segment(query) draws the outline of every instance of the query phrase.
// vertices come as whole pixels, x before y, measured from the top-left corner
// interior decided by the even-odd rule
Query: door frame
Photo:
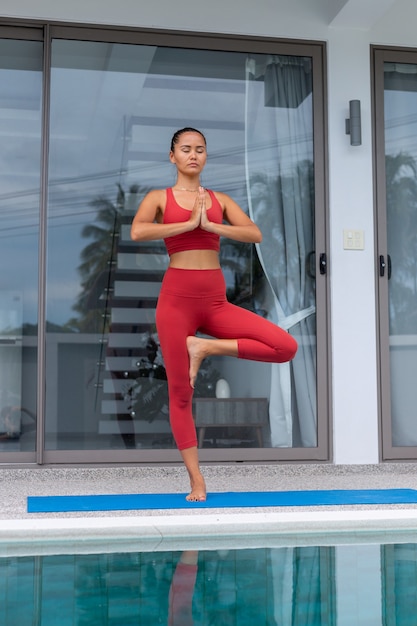
[[[394,446],[392,442],[392,431],[391,390],[389,323],[388,256],[386,184],[384,106],[384,62],[411,63],[417,65],[417,49],[402,48],[400,49],[383,46],[371,46],[372,90],[374,170],[374,189],[375,247],[376,253],[375,262],[376,290],[377,364],[378,386],[378,409],[380,424],[380,461],[400,461],[417,459],[417,446]],[[385,272],[381,266],[381,262],[385,263]]]
[[[55,38],[78,40],[164,46],[238,52],[308,56],[312,58],[313,76],[313,113],[314,153],[316,273],[316,335],[318,339],[316,347],[317,429],[317,448],[213,449],[200,451],[201,462],[309,462],[327,462],[332,460],[332,418],[330,314],[329,275],[327,262],[325,273],[320,262],[321,254],[329,255],[328,208],[328,186],[327,182],[328,160],[327,135],[327,51],[325,42],[225,35],[141,29],[107,28],[75,24],[58,25],[45,23],[43,27],[45,52],[43,93],[44,119],[42,158],[41,199],[41,223],[39,295],[40,299],[38,327],[38,411],[36,463],[41,464],[163,463],[180,462],[180,453],[176,450],[45,450],[46,362],[46,317],[45,304],[46,282],[46,259],[47,173],[49,139],[50,61],[51,40]],[[25,453],[16,452],[7,461],[20,463],[29,460]],[[14,28],[22,34],[24,29],[11,25],[8,30],[12,34]],[[38,34],[40,24],[36,22]]]

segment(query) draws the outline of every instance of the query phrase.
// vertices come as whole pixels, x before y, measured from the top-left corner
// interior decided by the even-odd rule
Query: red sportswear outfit
[[[226,298],[226,285],[221,269],[193,270],[173,268],[169,267],[164,277],[156,311],[156,324],[168,379],[170,420],[173,435],[179,450],[197,446],[197,437],[192,411],[192,390],[189,380],[189,358],[185,337],[195,335],[197,331],[221,339],[236,339],[238,346],[238,358],[264,362],[278,363],[292,360],[297,350],[297,343],[291,335],[271,322],[250,311],[229,303]],[[165,239],[168,253],[196,249],[210,249],[219,250],[219,236],[199,228],[192,231]],[[177,223],[189,220],[190,212],[178,205],[171,189],[167,189],[167,199],[163,223]],[[208,211],[210,221],[222,224],[223,214],[222,208],[212,191],[208,191],[212,204]]]

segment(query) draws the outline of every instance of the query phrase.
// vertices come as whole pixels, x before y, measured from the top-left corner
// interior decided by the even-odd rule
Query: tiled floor
[[[5,468],[0,471],[0,545],[34,542],[54,539],[58,541],[82,539],[90,542],[99,539],[106,542],[117,536],[119,540],[130,541],[139,539],[160,545],[173,540],[199,541],[234,535],[244,541],[256,541],[258,536],[268,534],[279,542],[290,536],[292,540],[303,541],[307,534],[319,535],[322,542],[330,541],[334,532],[344,535],[345,541],[352,541],[357,534],[396,532],[417,533],[417,505],[400,505],[242,508],[220,509],[195,509],[191,503],[189,508],[178,510],[160,510],[38,514],[27,514],[27,496],[43,495],[124,494],[135,493],[187,493],[187,474],[182,466],[145,466],[84,468],[44,467],[17,469]],[[417,476],[416,465],[412,463],[342,466],[308,464],[266,465],[235,464],[227,465],[208,465],[203,468],[207,483],[209,498],[211,491],[273,491],[331,489],[417,489]]]
[[[189,486],[184,466],[168,465],[164,466],[115,466],[70,468],[62,467],[39,467],[20,469],[0,468],[0,519],[34,517],[26,512],[26,498],[30,495],[58,495],[156,493],[186,493]],[[413,463],[405,464],[336,466],[332,465],[298,464],[279,465],[275,464],[253,465],[249,464],[207,465],[202,468],[206,479],[209,499],[210,492],[247,491],[276,491],[328,489],[389,489],[398,488],[417,489],[417,465]],[[179,512],[166,510],[158,513],[175,516]],[[144,511],[139,515],[151,515],[155,513]],[[116,516],[127,512],[114,512]],[[103,515],[98,511],[94,516]],[[137,516],[138,512],[128,513]]]

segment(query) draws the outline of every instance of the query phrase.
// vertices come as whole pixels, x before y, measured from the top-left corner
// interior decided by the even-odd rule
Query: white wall
[[[377,251],[374,246],[373,184],[372,175],[372,136],[370,64],[370,44],[376,44],[417,47],[417,33],[413,26],[417,17],[417,4],[412,0],[398,0],[370,30],[329,28],[326,39],[328,43],[329,171],[330,200],[331,279],[334,419],[334,463],[373,463],[378,461],[378,424],[375,316],[376,312],[375,289]],[[352,147],[344,136],[343,118],[347,116],[349,99],[360,99],[362,110],[362,147]],[[342,239],[344,228],[363,229],[365,233],[365,251],[344,251]]]
[[[336,463],[372,463],[378,461],[378,427],[376,393],[376,348],[374,262],[372,156],[369,48],[366,31],[333,30],[329,32],[328,55],[328,96],[329,155],[330,253],[332,328],[334,423],[334,458]],[[350,98],[361,100],[362,124],[362,146],[351,146],[349,137],[344,133]],[[343,233],[344,229],[364,230],[365,250],[343,250]]]
[[[331,325],[333,362],[334,434],[334,463],[378,463],[378,432],[375,306],[375,267],[371,120],[370,47],[372,43],[417,47],[417,4],[414,0],[380,1],[370,0],[349,0],[349,19],[345,18],[343,10],[330,25],[328,0],[247,0],[225,1],[155,0],[151,3],[133,0],[39,0],[1,0],[0,15],[4,16],[130,26],[319,40],[328,42],[328,118],[329,140],[330,242]],[[344,128],[349,99],[360,99],[362,106],[362,146],[351,147]],[[344,251],[342,235],[345,228],[364,230],[366,248],[362,251]],[[361,21],[352,19],[352,10],[364,3],[369,5],[365,27],[351,28]]]

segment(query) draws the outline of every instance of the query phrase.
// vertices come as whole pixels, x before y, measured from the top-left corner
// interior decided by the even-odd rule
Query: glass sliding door
[[[1,227],[0,264],[2,268],[0,283],[0,457],[3,462],[7,461],[11,453],[21,460],[33,460],[36,443],[37,408],[37,344],[38,322],[38,269],[42,105],[43,47],[42,41],[28,41],[17,39],[0,38],[0,162],[0,211]]]
[[[417,105],[417,53],[385,50],[376,50],[375,55],[375,71],[376,87],[381,95],[380,102],[376,97],[380,126],[377,131],[378,161],[378,215],[381,351],[381,405],[383,424],[383,458],[417,458],[417,395],[414,376],[417,366],[417,318],[416,313],[417,281],[417,146],[415,141],[417,128],[415,112]]]
[[[322,99],[314,93],[312,76],[320,77],[321,50],[306,46],[298,54],[281,52],[273,57],[264,53],[65,39],[52,38],[48,214],[47,221],[46,378],[45,459],[55,461],[76,458],[88,460],[174,460],[178,458],[170,431],[166,376],[155,326],[155,307],[168,259],[162,242],[132,243],[129,234],[131,221],[141,200],[149,189],[169,187],[175,183],[175,172],[168,158],[171,136],[176,129],[189,125],[201,129],[207,137],[209,160],[203,175],[203,185],[229,193],[256,221],[265,235],[261,247],[222,240],[221,255],[229,299],[280,324],[296,337],[301,347],[293,363],[281,366],[222,358],[207,360],[200,369],[193,405],[203,459],[327,458],[327,381],[317,379],[317,371],[327,372],[326,349],[317,350],[317,336],[326,345],[326,277],[319,274],[318,253],[324,251],[324,214],[316,211],[316,197],[324,197],[321,165],[315,169],[316,154],[322,154]],[[227,380],[230,397],[216,397],[216,387],[219,380]],[[323,309],[323,326],[316,327],[316,307]]]
[[[130,445],[133,421],[124,402],[132,371],[138,371],[136,364],[144,352],[147,340],[143,314],[152,322],[155,307],[149,305],[149,293],[145,293],[146,309],[141,309],[141,301],[129,292],[121,297],[115,277],[117,269],[125,277],[136,278],[135,268],[124,267],[135,255],[130,255],[129,224],[144,187],[136,187],[129,181],[127,153],[131,134],[131,119],[137,112],[149,66],[155,53],[155,48],[90,42],[54,40],[52,46],[49,171],[46,370],[46,450],[81,450],[123,448]],[[117,344],[118,331],[131,321],[130,329]],[[113,355],[115,341],[120,352]],[[113,307],[113,301],[118,299],[120,308]]]

